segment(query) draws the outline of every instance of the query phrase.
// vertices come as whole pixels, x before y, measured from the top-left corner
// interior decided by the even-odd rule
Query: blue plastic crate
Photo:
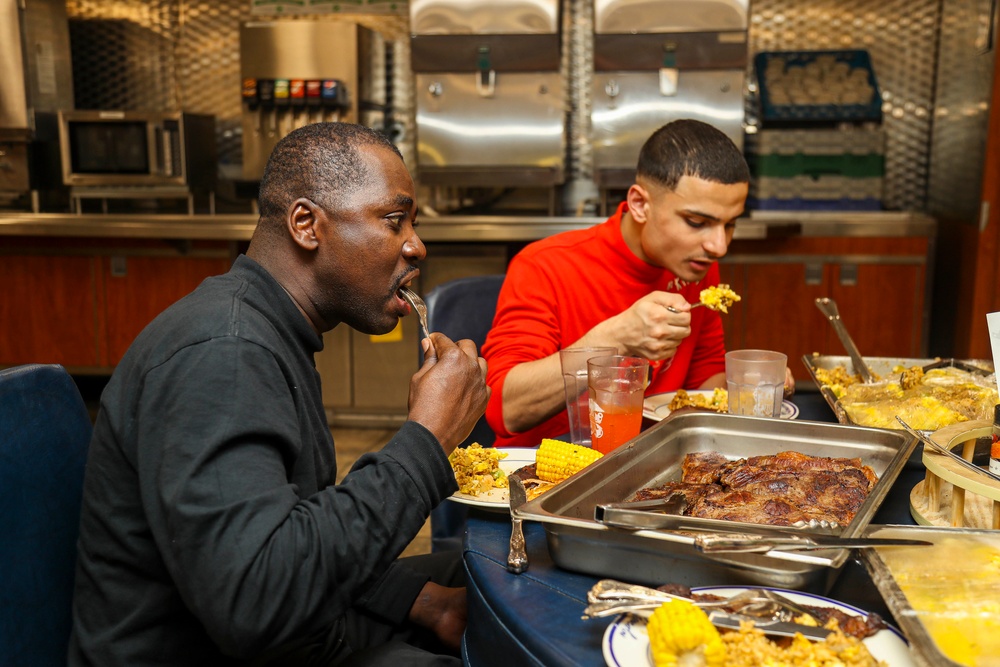
[[[794,126],[821,123],[882,121],[881,96],[869,53],[864,50],[833,50],[829,51],[799,51],[761,52],[754,57],[754,66],[759,91],[761,124],[766,127]]]

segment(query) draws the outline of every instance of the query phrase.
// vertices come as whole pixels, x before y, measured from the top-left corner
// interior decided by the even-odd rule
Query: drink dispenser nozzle
[[[285,123],[287,119],[286,114],[290,106],[290,81],[287,79],[276,79],[274,82],[274,104],[276,112],[274,115],[274,122],[278,136],[282,137],[292,130],[291,125],[286,129],[282,127]]]
[[[274,111],[275,101],[274,92],[275,88],[275,84],[274,80],[266,79],[257,79],[257,92],[260,109],[260,114],[266,114],[269,120],[268,136],[273,137],[276,133],[276,119]]]
[[[347,88],[343,81],[336,79],[327,79],[322,81],[321,92],[321,102],[324,109],[324,115],[330,114],[333,121],[338,121],[342,112],[350,109],[350,103]]]
[[[258,94],[258,87],[256,78],[244,78],[242,81],[242,89],[241,94],[242,102],[246,107],[248,111],[254,115],[253,132],[255,135],[259,135],[261,130],[260,123],[260,114],[257,112],[260,105]]]
[[[664,42],[663,47],[664,54],[663,57],[662,66],[659,71],[659,88],[662,96],[675,96],[678,91],[678,83],[679,73],[676,63],[676,51],[677,45],[673,42]]]
[[[293,129],[306,125],[308,121],[305,114],[301,113],[305,108],[306,101],[305,94],[305,81],[300,79],[294,79],[289,81],[289,98],[292,111],[292,118],[291,125]]]
[[[483,97],[493,97],[495,90],[496,71],[491,67],[490,46],[482,45],[478,47],[476,83],[476,89],[479,95]]]
[[[322,119],[322,112],[319,110],[321,105],[321,80],[307,80],[305,83],[305,101],[308,117],[308,122],[312,123]]]

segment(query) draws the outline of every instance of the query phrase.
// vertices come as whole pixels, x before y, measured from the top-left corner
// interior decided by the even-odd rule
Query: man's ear
[[[627,193],[626,199],[631,216],[636,223],[643,224],[648,220],[648,206],[650,198],[650,194],[646,188],[634,182],[630,187]]]
[[[291,205],[286,222],[287,229],[293,241],[302,248],[308,250],[315,250],[318,246],[318,240],[317,227],[319,223],[318,216],[322,214],[318,206],[308,198],[299,198]]]

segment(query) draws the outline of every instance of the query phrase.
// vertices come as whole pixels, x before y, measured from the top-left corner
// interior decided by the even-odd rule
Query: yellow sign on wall
[[[375,343],[400,342],[403,340],[402,320],[400,319],[397,323],[396,327],[391,331],[382,335],[369,335],[370,342]]]

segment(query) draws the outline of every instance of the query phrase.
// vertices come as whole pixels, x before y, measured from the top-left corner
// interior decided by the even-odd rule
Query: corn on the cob
[[[718,632],[703,611],[692,603],[684,600],[670,600],[656,609],[648,621],[647,628],[653,660],[656,667],[721,667],[726,662],[726,649]]]
[[[602,457],[601,453],[593,449],[551,439],[543,439],[536,456],[536,473],[539,479],[551,482],[560,482]]]

